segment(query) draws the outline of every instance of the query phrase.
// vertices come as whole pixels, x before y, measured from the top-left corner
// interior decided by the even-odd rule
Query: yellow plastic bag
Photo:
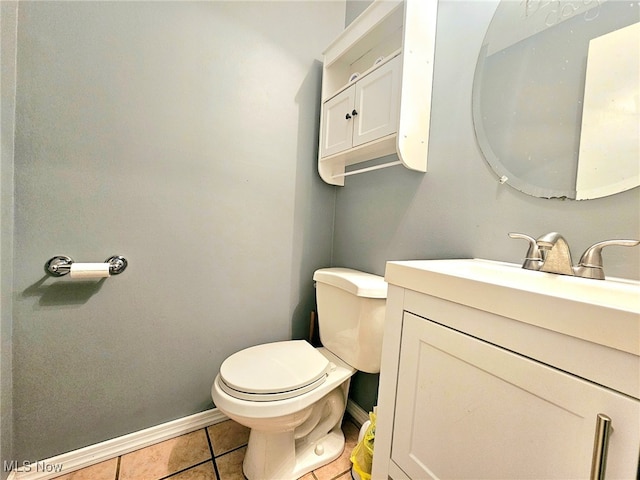
[[[371,476],[372,462],[374,446],[376,422],[376,413],[369,412],[370,424],[366,430],[363,438],[358,442],[351,455],[350,459],[353,465],[353,469],[359,476],[361,480],[370,480]]]

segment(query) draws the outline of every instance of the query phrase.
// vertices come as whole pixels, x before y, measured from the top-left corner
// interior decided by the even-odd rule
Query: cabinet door
[[[321,129],[321,157],[328,156],[345,150],[352,147],[353,129],[353,119],[350,113],[354,110],[355,92],[355,85],[352,86],[329,100],[323,106],[323,119]]]
[[[416,479],[525,479],[586,479],[590,476],[597,413],[603,413],[611,417],[612,431],[609,442],[606,478],[636,479],[640,444],[640,401],[636,400],[409,313],[404,313],[392,451],[392,458],[409,477]]]
[[[400,55],[359,80],[356,84],[355,109],[354,122],[353,143],[354,147],[397,132],[399,109],[400,84],[401,80],[400,71]]]

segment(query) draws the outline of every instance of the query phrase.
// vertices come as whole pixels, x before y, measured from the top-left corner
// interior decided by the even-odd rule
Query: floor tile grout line
[[[168,480],[177,475],[185,472],[191,469],[198,467],[207,463],[208,462],[212,461],[212,459],[208,459],[183,469],[175,472],[169,475],[160,478],[157,480]]]
[[[203,428],[208,445],[209,449],[210,457],[204,460],[189,466],[165,476],[158,479],[159,480],[169,480],[175,476],[176,476],[192,469],[206,464],[211,461],[214,471],[217,480],[220,480],[220,478],[216,463],[215,463],[212,444],[209,437],[208,428],[216,423],[203,427]],[[118,475],[119,477],[120,461],[121,457],[118,457]],[[171,438],[177,438],[184,435],[179,435]],[[119,480],[118,476],[115,480]]]
[[[210,452],[215,474],[216,475],[216,479],[220,480],[221,479],[217,464],[215,457],[215,453],[213,449],[212,441],[210,437],[209,428],[207,427],[203,430],[205,430],[206,437],[208,442]]]
[[[350,473],[350,469],[348,469],[338,474],[331,479],[334,480],[335,480],[344,475],[347,473]]]
[[[248,446],[248,444],[242,444],[216,456],[215,458],[219,458],[226,455],[234,452]]]

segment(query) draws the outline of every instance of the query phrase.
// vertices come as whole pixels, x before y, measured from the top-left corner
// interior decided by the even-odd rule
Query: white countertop
[[[463,304],[571,336],[640,356],[640,281],[610,278],[603,280],[597,280],[526,270],[515,264],[478,259],[455,259],[451,260],[420,260],[387,262],[385,279],[388,283],[446,300]]]

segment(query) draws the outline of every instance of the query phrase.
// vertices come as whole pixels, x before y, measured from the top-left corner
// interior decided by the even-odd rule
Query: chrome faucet
[[[558,232],[551,232],[538,238],[536,243],[543,253],[543,262],[540,271],[566,275],[574,275],[572,264],[570,249],[568,244],[564,238]]]
[[[639,240],[609,240],[596,243],[585,250],[576,266],[572,266],[571,254],[569,246],[565,239],[558,232],[550,232],[536,239],[528,235],[517,233],[509,233],[510,238],[523,239],[529,241],[529,248],[522,268],[552,273],[596,279],[605,279],[602,257],[602,249],[607,246],[615,245],[622,246],[635,246],[640,244]]]

